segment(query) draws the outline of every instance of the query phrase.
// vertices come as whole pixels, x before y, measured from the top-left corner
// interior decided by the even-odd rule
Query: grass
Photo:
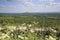
[[[28,15],[22,15],[18,16],[14,15],[15,16],[11,15],[8,16],[4,15],[0,16],[0,40],[59,40],[60,38],[59,39],[60,35],[58,36],[57,36],[60,32],[60,20],[59,16],[60,14],[58,15],[59,14],[52,15],[54,14],[46,14],[42,15],[42,14],[37,15],[39,14],[35,15],[30,15],[26,14]],[[41,30],[35,30],[38,29],[41,28]],[[49,38],[45,37],[49,35]],[[49,33],[47,35],[45,33]],[[50,28],[51,28],[51,29],[50,30]],[[33,29],[33,30],[32,31],[32,29]],[[42,30],[43,30],[43,31],[42,32]],[[53,30],[53,31],[52,32],[52,30]],[[44,31],[45,31],[46,32],[44,32]],[[47,32],[48,31],[50,32]],[[57,32],[54,32],[55,31]]]

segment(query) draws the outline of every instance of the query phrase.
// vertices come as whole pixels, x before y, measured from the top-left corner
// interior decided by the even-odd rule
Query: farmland
[[[47,14],[33,13],[25,13],[21,14],[0,14],[0,40],[60,40],[60,17],[59,19],[60,15],[59,13],[57,13],[53,14],[55,13]]]

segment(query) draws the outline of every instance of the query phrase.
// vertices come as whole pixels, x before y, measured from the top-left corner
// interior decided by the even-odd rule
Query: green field
[[[23,13],[21,14],[0,14],[0,40],[60,40],[60,14],[59,13],[55,13],[54,15],[54,13],[48,14],[44,13],[46,14],[34,13]]]

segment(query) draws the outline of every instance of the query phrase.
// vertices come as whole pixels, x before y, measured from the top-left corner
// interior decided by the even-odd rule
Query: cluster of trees
[[[51,18],[48,16],[44,16],[32,15],[28,16],[22,15],[24,16],[0,16],[0,25],[4,26],[5,25],[20,25],[24,23],[26,23],[26,25],[29,24],[34,24],[36,26],[41,27],[45,26],[43,27],[59,27],[60,25],[60,19],[56,17],[52,18],[51,16]]]

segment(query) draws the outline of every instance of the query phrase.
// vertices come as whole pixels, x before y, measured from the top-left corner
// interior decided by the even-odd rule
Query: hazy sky
[[[27,12],[60,12],[60,0],[0,0],[0,13],[14,13]]]

